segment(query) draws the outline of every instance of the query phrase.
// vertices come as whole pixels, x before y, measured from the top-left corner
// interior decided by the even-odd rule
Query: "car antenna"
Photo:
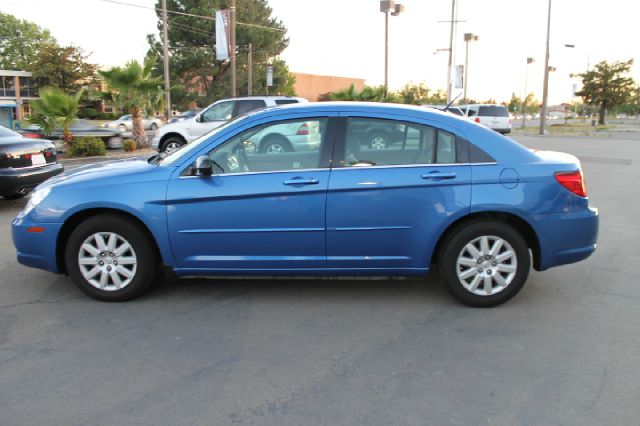
[[[460,97],[461,93],[459,93],[456,97],[451,100],[451,102],[449,102],[443,110],[444,111],[446,112],[451,105]]]

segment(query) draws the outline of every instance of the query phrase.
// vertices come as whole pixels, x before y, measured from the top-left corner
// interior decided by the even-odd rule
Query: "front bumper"
[[[64,172],[64,168],[59,162],[41,167],[24,169],[0,169],[0,195],[6,195],[28,191],[32,189],[49,178]]]
[[[62,225],[61,223],[42,223],[36,222],[30,219],[29,215],[20,215],[12,221],[12,238],[17,251],[17,258],[18,262],[26,266],[47,270],[53,272],[60,272],[57,263],[57,255],[56,250],[57,238]]]
[[[555,266],[573,263],[586,259],[595,251],[596,247],[599,228],[599,214],[597,208],[590,208],[574,212],[543,215],[534,216],[540,245],[540,257],[537,269],[542,271]]]

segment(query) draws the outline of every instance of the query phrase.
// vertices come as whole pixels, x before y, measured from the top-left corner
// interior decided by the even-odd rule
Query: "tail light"
[[[510,118],[509,120],[509,126],[513,125],[512,124],[512,120]]]
[[[555,177],[558,182],[564,187],[571,192],[579,196],[583,197],[587,197],[587,191],[586,186],[582,172],[579,169],[578,171],[568,172],[559,172],[555,173]]]
[[[34,133],[26,133],[21,136],[23,136],[27,138],[38,138],[42,137],[38,134]]]
[[[309,127],[308,123],[303,123],[299,128],[296,134],[299,135],[309,135]]]
[[[476,117],[474,121],[475,121],[475,122],[480,124],[481,122],[480,118],[478,117]]]

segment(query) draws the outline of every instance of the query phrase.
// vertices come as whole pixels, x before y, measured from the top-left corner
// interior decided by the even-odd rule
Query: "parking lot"
[[[433,273],[424,280],[223,280],[185,279],[160,284],[145,297],[129,303],[99,303],[81,294],[67,277],[23,267],[16,262],[9,224],[26,202],[0,200],[0,425],[243,424],[279,425],[396,424],[497,424],[626,425],[636,423],[640,412],[640,290],[635,272],[640,235],[637,217],[640,206],[640,134],[629,132],[601,138],[516,137],[531,148],[567,151],[581,158],[592,205],[601,208],[599,248],[588,261],[532,274],[523,290],[509,303],[493,309],[473,309],[458,304],[444,290]]]

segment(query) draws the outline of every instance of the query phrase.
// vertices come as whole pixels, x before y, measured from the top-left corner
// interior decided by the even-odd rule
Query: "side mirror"
[[[202,122],[202,115],[197,115],[196,114],[195,121],[199,123]]]
[[[197,176],[211,176],[213,173],[213,163],[208,156],[204,155],[197,158],[195,164],[195,168]]]

